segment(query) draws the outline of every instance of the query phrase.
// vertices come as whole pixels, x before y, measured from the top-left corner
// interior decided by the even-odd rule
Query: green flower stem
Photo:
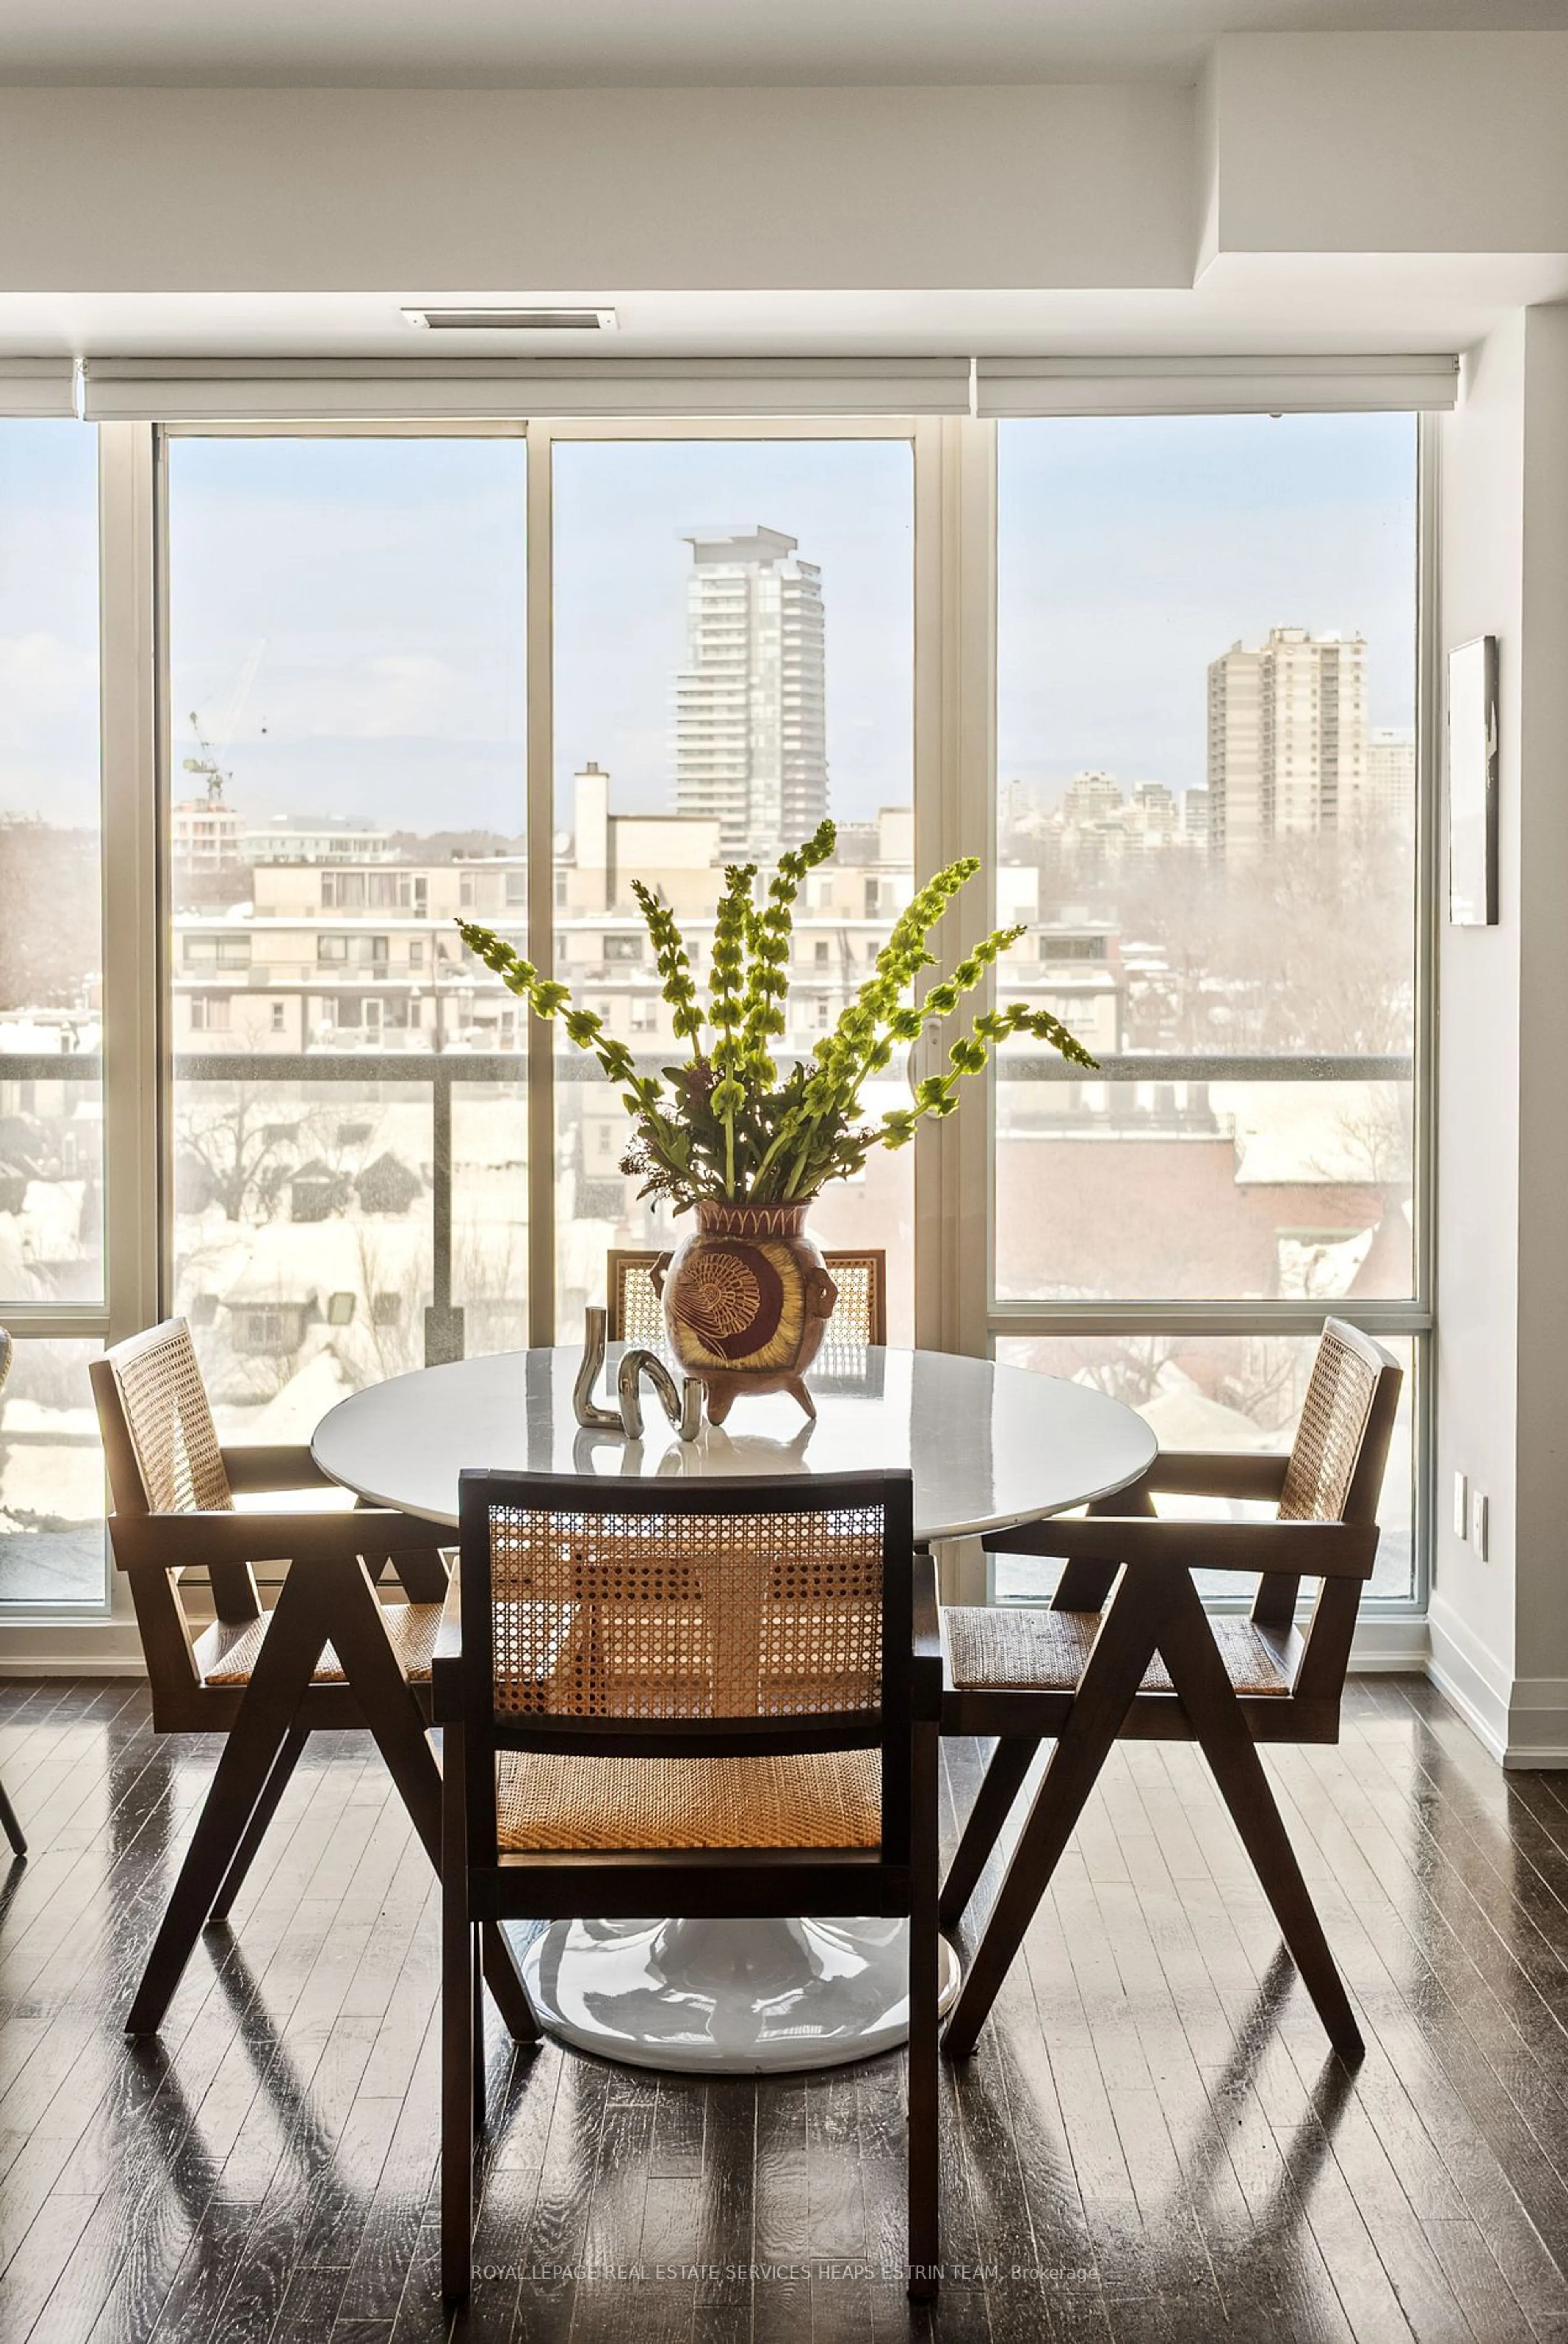
[[[892,1111],[884,1116],[881,1129],[882,1144],[894,1148],[908,1143],[919,1121],[929,1113],[940,1119],[956,1109],[959,1085],[965,1077],[983,1071],[993,1046],[1016,1033],[1027,1032],[1052,1044],[1067,1061],[1092,1070],[1099,1064],[1051,1013],[1015,1003],[1005,1008],[984,1012],[976,1018],[968,1034],[955,1040],[948,1052],[952,1072],[926,1078],[916,1086],[912,1107]]]
[[[663,1069],[669,1084],[638,1073],[630,1047],[607,1032],[599,1014],[572,1005],[570,993],[487,928],[460,921],[463,942],[540,1017],[561,1015],[566,1036],[619,1085],[633,1134],[622,1167],[680,1211],[705,1196],[766,1203],[813,1197],[827,1181],[858,1172],[873,1147],[906,1145],[923,1116],[952,1113],[964,1076],[983,1070],[995,1044],[1027,1030],[1085,1067],[1096,1063],[1051,1013],[1019,1004],[983,1012],[948,1051],[949,1070],[917,1083],[910,1103],[869,1126],[861,1121],[864,1086],[932,1024],[951,1015],[1023,931],[997,929],[915,1000],[922,973],[937,965],[927,939],[949,904],[980,866],[963,857],[917,889],[834,1029],[781,1080],[770,1046],[784,1032],[795,905],[806,874],[834,852],[835,830],[825,822],[809,842],[782,855],[763,903],[755,901],[755,864],[728,866],[715,919],[710,1000],[704,1015],[683,937],[671,909],[642,882],[632,883],[678,1038],[690,1046],[685,1064]]]

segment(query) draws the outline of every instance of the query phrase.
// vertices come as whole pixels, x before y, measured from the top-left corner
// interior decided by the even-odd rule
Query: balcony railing
[[[467,1050],[460,1043],[445,1049],[273,1051],[182,1051],[173,1057],[174,1080],[178,1084],[428,1086],[432,1102],[431,1199],[432,1298],[425,1318],[424,1351],[427,1364],[441,1364],[464,1356],[463,1310],[452,1301],[453,1199],[452,1102],[459,1085],[524,1084],[527,1060],[519,1050]],[[1237,1053],[1145,1053],[1106,1056],[1095,1073],[1069,1066],[1052,1052],[1003,1055],[998,1072],[1003,1082],[1084,1086],[1409,1083],[1414,1062],[1409,1054]],[[6,1086],[33,1083],[89,1085],[102,1080],[102,1058],[96,1054],[0,1054],[0,1112]],[[602,1085],[598,1067],[576,1054],[554,1059],[552,1078],[558,1086]],[[667,1045],[639,1057],[640,1071],[656,1072],[670,1057]]]

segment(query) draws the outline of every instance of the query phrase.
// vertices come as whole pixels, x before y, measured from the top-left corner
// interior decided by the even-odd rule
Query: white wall
[[[0,89],[0,281],[12,292],[442,290],[1189,286],[1193,273],[1194,98],[1190,90],[1130,85],[1113,88],[513,91]]]
[[[1501,710],[1500,924],[1487,931],[1440,927],[1437,1508],[1431,1631],[1433,1672],[1496,1753],[1522,1763],[1568,1764],[1568,1519],[1564,1512],[1563,1343],[1568,1325],[1568,308],[1522,311],[1470,359],[1462,407],[1442,425],[1441,589],[1443,649],[1489,631],[1499,636]],[[1458,1470],[1490,1499],[1489,1561],[1452,1530],[1452,1487]]]
[[[1524,451],[1519,909],[1520,965],[1519,1260],[1516,1660],[1514,1742],[1568,1751],[1568,306],[1527,311]]]
[[[1568,34],[1241,34],[1217,42],[1201,92],[1139,83],[1084,86],[553,90],[0,88],[0,293],[271,293],[831,289],[1186,290],[1216,255],[1568,255]]]
[[[1462,406],[1442,424],[1440,590],[1443,651],[1486,632],[1500,638],[1502,922],[1493,929],[1439,929],[1437,1490],[1431,1618],[1434,1670],[1499,1755],[1505,1742],[1514,1662],[1514,1606],[1519,1074],[1514,1046],[1519,1008],[1519,820],[1525,316],[1520,312],[1466,360]],[[1483,1565],[1452,1529],[1452,1487],[1456,1469],[1490,1496],[1490,1561]]]
[[[1239,34],[1218,41],[1209,68],[1218,169],[1218,246],[1231,251],[1465,253],[1561,252],[1568,246],[1568,35],[1559,33],[1369,33],[1336,34]]]

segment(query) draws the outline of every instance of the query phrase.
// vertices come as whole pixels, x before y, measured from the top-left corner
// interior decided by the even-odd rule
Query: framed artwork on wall
[[[1452,924],[1471,926],[1498,924],[1498,800],[1499,762],[1497,637],[1487,635],[1452,648],[1447,661],[1447,788],[1449,860],[1449,918]]]

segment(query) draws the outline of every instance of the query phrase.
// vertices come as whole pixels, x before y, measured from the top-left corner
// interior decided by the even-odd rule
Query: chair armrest
[[[438,1723],[453,1723],[462,1716],[460,1564],[454,1563],[450,1577],[431,1663],[432,1718]]]
[[[304,1445],[241,1445],[221,1448],[220,1453],[231,1491],[241,1492],[297,1490],[319,1486],[337,1486],[318,1464],[309,1448]]]
[[[429,1524],[391,1509],[343,1511],[219,1511],[112,1515],[110,1525],[116,1562],[120,1568],[200,1569],[213,1563],[363,1556],[368,1561],[411,1550],[428,1551],[432,1534]]]
[[[1277,1501],[1281,1495],[1290,1461],[1289,1454],[1245,1452],[1161,1452],[1142,1478],[1140,1486],[1155,1491]]]
[[[927,1720],[940,1717],[943,1684],[944,1656],[935,1560],[927,1551],[915,1556],[913,1576],[913,1651],[912,1688],[915,1716]]]
[[[1264,1573],[1280,1572],[1313,1578],[1369,1578],[1374,1565],[1379,1536],[1377,1526],[1344,1523],[1167,1520],[1147,1516],[1058,1519],[1037,1527],[1049,1541],[1041,1551],[1068,1561],[1086,1560],[1136,1568],[1152,1565]],[[981,1541],[987,1551],[1007,1551],[1011,1533],[996,1531]]]

